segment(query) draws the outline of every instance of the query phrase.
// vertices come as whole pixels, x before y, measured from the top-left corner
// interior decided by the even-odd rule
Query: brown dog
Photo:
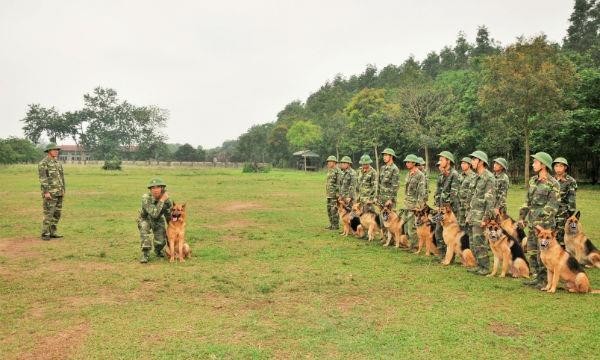
[[[416,231],[418,238],[418,250],[414,253],[418,254],[425,246],[425,256],[429,256],[431,254],[439,255],[439,251],[434,241],[435,224],[431,220],[430,215],[431,209],[426,203],[423,208],[416,210],[412,210],[415,215],[415,221]]]
[[[384,228],[387,230],[387,240],[383,246],[389,246],[393,238],[395,244],[396,249],[400,247],[408,248],[409,246],[407,237],[403,230],[404,222],[401,218],[396,212],[392,210],[392,204],[388,204],[383,207],[381,213]],[[382,238],[382,243],[384,240]]]
[[[579,263],[587,266],[600,268],[600,252],[594,245],[588,237],[584,234],[582,226],[579,220],[581,212],[577,211],[568,218],[565,224],[564,233],[564,238],[566,249]]]
[[[555,292],[560,279],[564,279],[566,288],[569,292],[586,293],[591,292],[589,280],[583,268],[577,261],[577,260],[564,250],[557,241],[555,232],[544,228],[538,225],[535,229],[541,252],[540,257],[547,270],[547,275],[548,283],[542,290],[551,293]],[[593,292],[598,294],[598,291]]]
[[[498,218],[501,228],[513,239],[519,242],[521,247],[525,253],[527,251],[527,237],[522,225],[517,222],[511,217],[507,214],[505,209],[503,207],[499,213]]]
[[[351,222],[354,217],[352,213],[352,210],[349,204],[345,202],[345,201],[341,196],[337,200],[337,204],[338,214],[340,219],[342,223],[343,229],[341,235],[347,236],[351,233],[353,233],[351,225]]]
[[[475,267],[477,264],[475,257],[469,247],[469,239],[467,234],[462,230],[461,230],[455,215],[452,210],[450,204],[446,204],[441,207],[442,219],[441,223],[443,228],[443,240],[447,246],[446,254],[444,260],[442,261],[442,265],[449,265],[453,260],[455,255],[460,255],[462,265],[466,267]]]
[[[381,227],[380,219],[378,214],[373,211],[365,211],[365,206],[361,203],[357,202],[352,206],[352,210],[353,214],[359,218],[360,222],[356,230],[357,236],[361,238],[365,235],[365,229],[367,229],[368,239],[370,242],[374,239],[376,232],[380,232],[382,239],[384,238],[383,231]]]
[[[484,234],[490,245],[494,256],[493,269],[489,276],[494,276],[497,272],[500,261],[502,261],[502,268],[500,277],[505,277],[508,270],[514,278],[521,277],[529,278],[529,267],[523,250],[519,242],[507,233],[501,226],[498,220],[492,220],[487,222],[484,230]]]
[[[187,258],[191,256],[191,250],[189,246],[185,241],[186,213],[186,204],[180,205],[173,202],[173,206],[171,210],[171,215],[168,222],[167,234],[168,242],[168,246],[166,250],[166,253],[169,258],[170,262],[174,261],[176,256],[179,260],[179,262],[184,262],[186,257]]]

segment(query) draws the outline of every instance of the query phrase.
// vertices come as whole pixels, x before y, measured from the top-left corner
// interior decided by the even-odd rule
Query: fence
[[[196,162],[174,161],[136,161],[124,160],[122,162],[122,166],[157,166],[178,167],[201,168],[242,168],[245,163],[237,162]],[[105,162],[102,160],[87,160],[86,162],[74,160],[69,160],[67,161],[63,161],[63,164],[75,164],[79,165],[102,166]],[[268,165],[262,163],[258,165]]]

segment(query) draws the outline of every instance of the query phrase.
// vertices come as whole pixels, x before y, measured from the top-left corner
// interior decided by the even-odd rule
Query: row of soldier
[[[455,170],[455,156],[447,150],[439,153],[437,185],[434,196],[435,207],[439,208],[443,204],[450,204],[462,229],[469,235],[471,247],[477,261],[477,266],[469,271],[482,275],[489,274],[489,247],[484,239],[483,230],[484,224],[506,209],[506,201],[510,183],[507,173],[508,163],[503,157],[495,158],[492,163],[493,174],[489,169],[490,163],[486,152],[477,150],[460,160],[460,173]],[[568,162],[563,156],[555,159],[545,152],[539,152],[532,156],[533,160],[532,167],[535,174],[530,180],[525,203],[519,213],[519,226],[530,228],[527,244],[531,269],[535,276],[525,284],[543,288],[546,281],[546,273],[539,257],[539,250],[534,229],[536,225],[557,230],[559,243],[563,241],[563,229],[568,212],[576,210],[576,180],[567,174]],[[335,202],[340,197],[350,204],[356,201],[374,210],[374,204],[395,208],[400,186],[400,172],[394,161],[396,157],[395,150],[388,148],[382,152],[383,164],[378,173],[371,165],[372,161],[369,155],[362,155],[358,172],[353,169],[351,157],[345,156],[338,163],[336,156],[328,156],[327,161],[328,174],[326,186],[327,210],[330,224],[326,229],[339,230],[339,219]],[[424,169],[425,165],[424,159],[411,153],[402,160],[408,172],[404,184],[404,210],[416,210],[422,208],[429,200],[428,177]],[[412,250],[417,246],[414,211],[402,211],[401,215]],[[435,230],[435,238],[442,260],[446,251],[439,220]]]

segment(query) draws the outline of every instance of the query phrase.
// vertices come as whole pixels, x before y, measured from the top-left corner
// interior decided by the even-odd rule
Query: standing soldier
[[[426,204],[426,195],[424,175],[417,167],[418,158],[413,154],[408,154],[404,160],[405,166],[409,171],[406,177],[405,186],[405,211],[402,215],[406,230],[409,240],[411,249],[415,249],[418,242],[415,225],[415,218],[413,210],[420,209]]]
[[[466,221],[471,228],[471,239],[470,244],[478,263],[477,267],[468,271],[482,275],[487,275],[489,272],[489,263],[488,246],[483,235],[483,227],[486,222],[495,217],[494,210],[494,203],[495,199],[494,188],[494,175],[486,168],[489,164],[487,154],[478,150],[470,154],[471,159],[471,165],[476,174],[472,188],[473,192]]]
[[[574,178],[567,174],[568,163],[566,159],[562,157],[558,157],[553,162],[553,166],[555,174],[555,178],[558,182],[560,186],[559,209],[556,218],[557,241],[564,246],[564,228],[566,220],[569,216],[569,212],[575,212],[576,208],[576,197],[577,183]]]
[[[169,197],[166,191],[166,184],[161,178],[152,178],[147,186],[149,192],[143,195],[137,221],[138,227],[140,234],[142,255],[139,262],[146,263],[149,261],[149,255],[153,245],[151,238],[153,237],[154,248],[155,254],[159,257],[164,257],[162,250],[167,242],[166,225],[165,221],[169,218],[172,206],[172,202]]]
[[[47,155],[38,165],[38,172],[41,189],[41,193],[43,201],[43,211],[44,215],[42,228],[41,239],[46,241],[52,238],[63,238],[57,232],[57,225],[60,219],[65,191],[65,184],[63,168],[61,164],[58,160],[58,156],[60,148],[55,143],[50,143],[45,149]]]
[[[505,173],[508,169],[508,164],[506,159],[500,157],[495,159],[494,158],[493,167],[495,179],[495,205],[494,203],[495,214],[498,215],[501,210],[507,211],[506,203],[508,190],[510,185],[510,181],[508,175]]]
[[[358,195],[358,200],[363,206],[364,211],[373,211],[372,204],[376,201],[377,187],[377,182],[378,182],[376,170],[370,165],[372,161],[369,155],[365,154],[360,158],[359,164],[362,165],[358,175],[358,187],[357,191]]]
[[[426,194],[425,201],[427,202],[429,199],[429,177],[428,172],[425,168],[426,163],[424,159],[421,156],[417,157],[418,162],[417,165],[418,169],[423,173],[424,177],[423,176],[424,181]]]
[[[552,167],[552,157],[548,154],[544,152],[537,152],[533,157],[533,162],[532,167],[536,175],[529,180],[529,186],[527,192],[527,200],[524,206],[520,210],[520,221],[522,226],[527,218],[529,228],[529,233],[527,239],[527,249],[530,254],[529,260],[531,269],[536,273],[532,279],[523,284],[538,287],[544,287],[547,280],[547,274],[539,256],[539,246],[534,228],[539,225],[547,229],[555,229],[556,223],[556,217],[559,207],[560,183],[549,174]]]
[[[471,239],[472,235],[471,232],[466,223],[466,218],[473,192],[472,188],[476,175],[471,169],[471,158],[467,157],[461,158],[461,164],[460,164],[462,172],[459,176],[459,182],[460,184],[458,193],[459,205],[459,211],[457,217],[457,219],[462,230],[466,232]]]
[[[378,185],[378,202],[383,205],[390,204],[392,205],[392,209],[395,207],[399,185],[399,170],[394,161],[396,155],[393,149],[387,148],[382,151],[384,165],[380,169]]]
[[[337,159],[334,155],[327,157],[327,168],[328,168],[326,184],[326,196],[327,212],[330,225],[325,229],[331,230],[335,230],[339,229],[339,217],[336,206],[336,201],[339,195],[340,185],[342,174],[341,170],[337,167]]]
[[[353,201],[355,200],[356,196],[357,177],[356,172],[352,167],[352,161],[349,156],[345,156],[341,159],[340,163],[342,173],[340,189],[340,195],[347,202],[348,206],[352,206]]]
[[[448,151],[443,151],[438,154],[439,158],[439,164],[440,173],[437,182],[436,192],[434,198],[436,207],[440,210],[443,204],[449,203],[455,215],[458,217],[459,211],[459,206],[458,191],[460,186],[458,173],[454,168],[455,159],[453,154]],[[440,251],[440,256],[443,260],[446,250],[446,246],[442,237],[443,229],[440,221],[436,221],[435,236],[438,247]]]

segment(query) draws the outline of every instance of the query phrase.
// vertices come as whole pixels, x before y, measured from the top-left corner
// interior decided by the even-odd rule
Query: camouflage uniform
[[[63,199],[65,191],[65,184],[63,168],[59,161],[51,157],[47,156],[38,165],[38,172],[43,202],[43,209],[44,215],[42,227],[42,238],[45,240],[56,237],[60,237],[57,233],[57,225],[61,217],[61,213],[63,204]],[[44,193],[50,193],[52,199],[46,199]],[[54,149],[59,149],[58,147],[54,146]],[[52,150],[47,148],[47,151]]]
[[[142,252],[145,254],[149,253],[153,244],[155,253],[159,256],[163,255],[161,252],[167,242],[166,225],[166,219],[169,218],[172,206],[172,202],[170,198],[163,202],[154,198],[150,192],[142,195],[141,206],[138,214],[137,223],[140,234]]]
[[[508,190],[510,185],[510,181],[508,176],[504,170],[500,173],[495,175],[495,198],[494,209],[502,209],[506,210],[506,202]]]
[[[339,216],[337,212],[336,200],[340,194],[340,186],[342,175],[342,171],[336,166],[332,167],[334,168],[328,169],[327,176],[325,192],[326,192],[326,196],[327,212],[330,224],[330,229],[339,229]]]
[[[458,194],[460,183],[458,174],[455,169],[451,168],[448,174],[440,173],[437,182],[436,192],[434,198],[435,203],[438,208],[446,203],[450,204],[453,212],[458,217],[460,205],[459,203]],[[435,238],[442,257],[445,253],[446,247],[442,237],[443,229],[441,223],[437,221],[435,231]]]
[[[424,177],[423,179],[425,188],[425,194],[426,192],[425,199],[426,203],[429,199],[429,172],[425,167],[426,164],[424,159],[421,157],[417,157],[420,167],[419,165],[419,170],[423,173]]]
[[[358,187],[357,191],[358,195],[358,201],[362,203],[371,203],[375,202],[377,193],[377,186],[378,182],[376,170],[369,166],[368,170],[366,172],[362,167],[358,173]]]
[[[416,169],[413,173],[409,172],[406,177],[405,184],[405,194],[404,205],[406,210],[402,215],[403,220],[405,223],[405,227],[409,240],[411,248],[415,248],[418,242],[415,225],[415,218],[412,210],[422,208],[426,202],[426,195],[427,197],[425,186],[424,175],[420,170]]]
[[[577,183],[575,179],[569,175],[566,174],[564,179],[555,179],[558,181],[560,189],[559,200],[559,208],[556,217],[556,223],[557,239],[561,245],[564,245],[564,228],[566,220],[569,216],[569,212],[574,212],[576,209],[576,197]]]
[[[340,196],[345,199],[350,198],[352,203],[356,198],[357,176],[356,172],[353,168],[349,167],[345,170],[341,170],[342,174],[340,188]]]
[[[378,185],[378,194],[377,199],[380,204],[384,204],[388,201],[391,201],[394,208],[397,200],[397,195],[399,187],[399,179],[400,173],[398,168],[394,162],[390,165],[383,165],[380,169]]]
[[[473,189],[472,189],[476,176],[476,175],[471,169],[467,173],[463,173],[459,175],[459,184],[460,184],[458,192],[459,205],[459,209],[457,215],[457,219],[462,229],[470,233],[470,229],[467,230],[466,222],[466,218],[467,212],[469,208],[473,193]]]
[[[489,267],[488,246],[483,235],[483,229],[480,224],[484,221],[488,221],[496,216],[493,211],[494,207],[495,197],[494,191],[495,187],[495,179],[492,173],[487,168],[480,174],[477,173],[473,181],[472,192],[472,196],[466,218],[466,222],[470,225],[472,236],[470,240],[470,244],[479,265],[479,270],[487,271]]]

